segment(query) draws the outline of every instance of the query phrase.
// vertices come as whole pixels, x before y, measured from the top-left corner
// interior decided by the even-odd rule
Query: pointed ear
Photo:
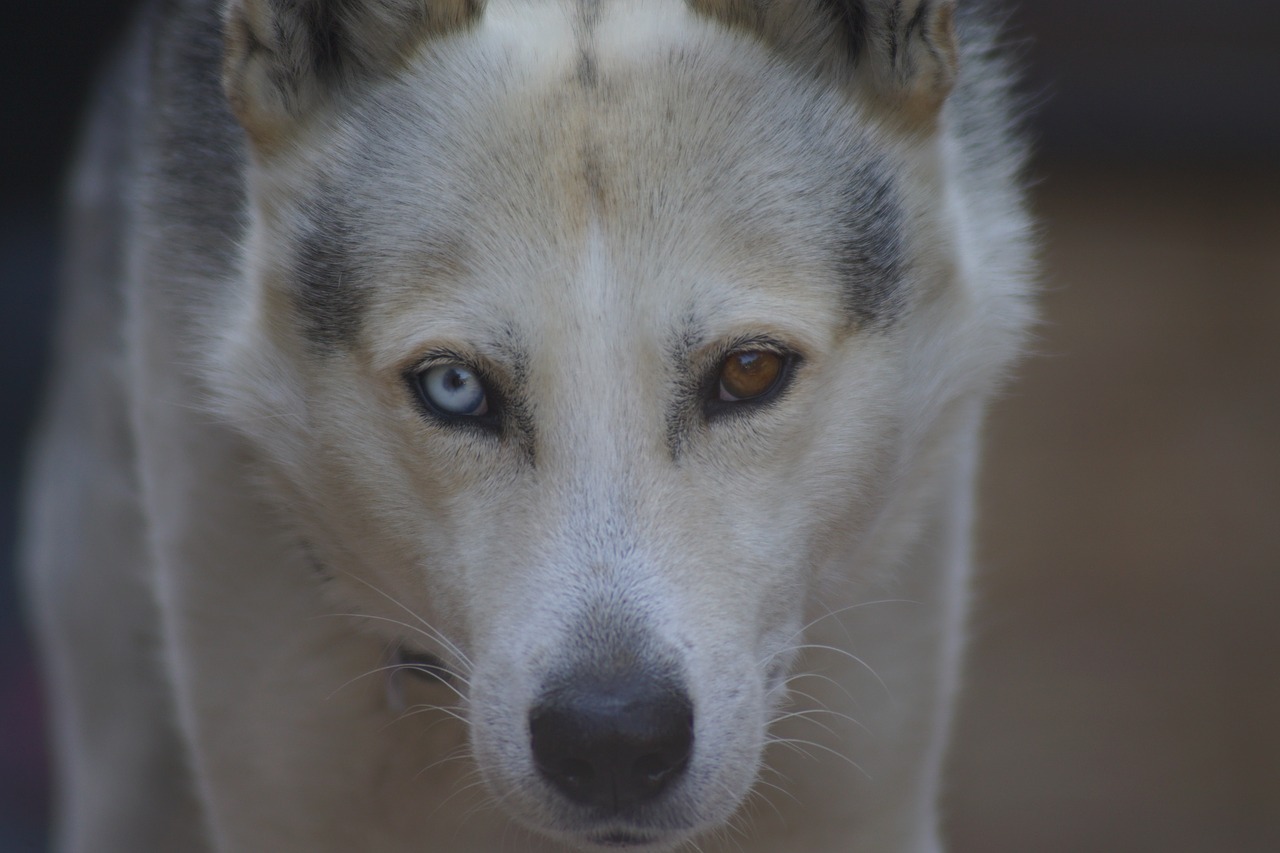
[[[872,100],[908,123],[932,122],[951,90],[958,69],[958,50],[953,25],[955,0],[688,0],[695,9],[730,24],[752,30],[784,55],[803,64],[816,65],[872,95]]]
[[[464,27],[479,16],[482,0],[227,0],[224,15],[225,40],[223,75],[225,90],[233,110],[257,147],[267,150],[287,138],[296,122],[343,86],[393,72],[423,39]]]
[[[881,98],[917,119],[933,118],[953,88],[958,68],[958,48],[953,24],[955,7],[954,0],[824,0],[823,4],[833,9],[864,82]]]

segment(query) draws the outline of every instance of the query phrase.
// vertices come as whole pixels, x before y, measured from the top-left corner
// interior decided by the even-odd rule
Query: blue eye
[[[419,392],[425,402],[437,412],[447,417],[481,417],[489,412],[489,403],[485,388],[476,373],[463,365],[450,363],[433,366],[420,373],[417,378]]]

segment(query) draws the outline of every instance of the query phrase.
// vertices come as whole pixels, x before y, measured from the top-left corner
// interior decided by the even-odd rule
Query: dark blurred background
[[[1280,851],[1280,46],[1280,5],[1250,0],[1074,0],[1025,0],[1011,16],[1036,111],[1035,204],[1044,226],[1044,318],[1030,359],[991,417],[971,660],[949,780],[948,825],[958,853],[1075,853],[1079,851]],[[0,764],[0,853],[43,850],[48,797],[40,702],[13,577],[16,492],[24,440],[39,396],[52,306],[57,197],[75,129],[95,69],[129,15],[128,1],[9,3],[0,32],[3,167],[0,188]]]

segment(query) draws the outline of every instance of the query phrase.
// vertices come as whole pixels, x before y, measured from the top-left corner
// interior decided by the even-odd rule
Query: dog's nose
[[[580,804],[617,812],[653,799],[683,774],[693,747],[693,707],[685,691],[668,683],[641,678],[604,684],[577,684],[548,693],[529,715],[532,752],[540,773],[570,800]]]

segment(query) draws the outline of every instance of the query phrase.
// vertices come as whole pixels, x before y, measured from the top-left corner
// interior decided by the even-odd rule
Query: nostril
[[[666,684],[639,680],[621,684],[584,686],[580,681],[569,688],[551,692],[530,712],[530,739],[534,762],[543,777],[569,799],[578,803],[616,811],[654,798],[680,777],[689,763],[693,744],[693,711],[685,693]]]
[[[636,758],[631,768],[631,773],[637,784],[655,789],[659,789],[665,785],[669,778],[683,770],[690,755],[693,739],[693,720],[691,713],[686,715],[683,720],[670,727],[661,741],[656,743],[657,749]]]
[[[651,786],[658,786],[665,784],[666,778],[672,774],[683,762],[683,760],[671,761],[662,755],[650,754],[637,759],[632,769],[633,774],[640,783]]]
[[[672,764],[657,754],[648,754],[637,759],[632,771],[643,780],[652,783],[659,781],[672,770]]]

